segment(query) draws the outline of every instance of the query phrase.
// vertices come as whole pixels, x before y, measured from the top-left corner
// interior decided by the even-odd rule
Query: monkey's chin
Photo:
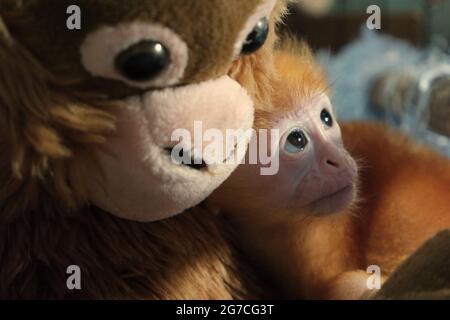
[[[311,213],[316,216],[326,216],[334,214],[342,213],[346,209],[350,208],[355,198],[355,187],[351,184],[331,194],[325,196],[313,202],[308,205]]]

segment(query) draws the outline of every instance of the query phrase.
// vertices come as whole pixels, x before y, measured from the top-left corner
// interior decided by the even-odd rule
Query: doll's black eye
[[[252,31],[248,36],[243,45],[241,53],[244,54],[249,54],[253,53],[263,46],[266,41],[268,37],[269,31],[269,23],[267,18],[262,18],[256,25]]]
[[[298,129],[293,129],[289,134],[287,137],[284,148],[287,153],[295,154],[304,151],[309,142],[307,137],[306,135],[302,130]]]
[[[117,70],[125,77],[130,80],[139,82],[152,80],[163,72],[169,65],[171,61],[170,58],[170,54],[167,48],[163,45],[161,43],[150,40],[146,40],[132,46],[120,53],[115,60]]]
[[[332,127],[333,125],[333,119],[332,115],[327,111],[329,110],[323,109],[321,112],[320,117],[322,122],[328,127]]]

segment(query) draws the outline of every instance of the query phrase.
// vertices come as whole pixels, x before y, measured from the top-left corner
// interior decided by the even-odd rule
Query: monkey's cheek
[[[90,192],[90,199],[93,204],[121,218],[138,221],[156,221],[174,216],[198,204],[206,198],[229,177],[245,155],[249,137],[243,135],[232,154],[224,154],[224,159],[201,168],[176,163],[167,149],[176,144],[171,137],[174,131],[182,129],[191,134],[193,141],[192,147],[204,148],[206,143],[195,138],[195,127],[194,122],[199,121],[203,130],[214,129],[225,137],[228,129],[250,130],[253,124],[253,103],[245,91],[235,82],[227,77],[216,80],[176,89],[158,91],[144,96],[131,98],[126,101],[118,114],[118,132],[112,137],[103,150],[99,150],[97,156],[102,172],[93,178],[95,182]],[[228,161],[235,151],[237,161]]]

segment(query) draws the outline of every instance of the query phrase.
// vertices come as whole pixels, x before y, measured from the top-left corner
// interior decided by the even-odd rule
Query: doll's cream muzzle
[[[228,130],[248,131],[253,125],[253,104],[251,99],[243,88],[231,78],[225,76],[218,79],[192,85],[150,92],[138,97],[132,97],[121,102],[123,106],[118,113],[117,133],[108,142],[104,151],[98,151],[98,156],[105,173],[92,192],[92,202],[103,209],[124,218],[142,221],[154,221],[170,217],[198,204],[205,199],[228,178],[244,157],[249,138],[246,134],[237,140],[225,140],[226,148],[229,152],[224,152],[222,161],[210,161],[214,152],[209,149],[196,125],[201,124],[201,134],[207,131],[221,133],[225,138]],[[196,159],[206,164],[198,167],[175,163],[168,152],[177,142],[177,131],[191,134],[192,142],[187,151],[195,149],[201,151],[202,159]],[[234,161],[227,161],[234,155]]]

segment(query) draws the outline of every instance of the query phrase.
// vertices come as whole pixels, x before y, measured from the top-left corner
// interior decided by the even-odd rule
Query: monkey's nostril
[[[333,167],[338,168],[339,168],[339,166],[338,162],[335,162],[331,160],[326,160],[326,164]]]

